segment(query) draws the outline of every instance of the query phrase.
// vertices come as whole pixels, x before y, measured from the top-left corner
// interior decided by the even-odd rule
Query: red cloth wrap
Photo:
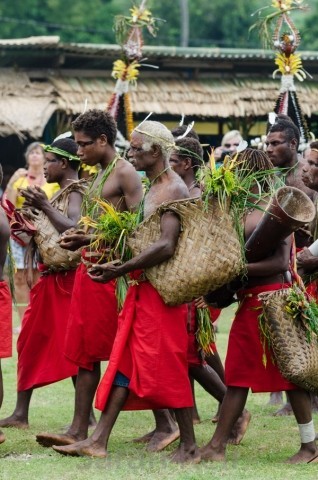
[[[313,281],[306,286],[306,290],[309,295],[317,302],[318,302],[318,281],[317,279]]]
[[[18,392],[39,387],[59,381],[77,374],[77,368],[65,358],[63,352],[68,318],[75,276],[75,270],[53,273],[42,276],[30,292],[30,302],[27,308],[22,321],[22,329],[17,341],[18,361]]]
[[[116,285],[115,280],[105,284],[96,283],[88,276],[86,267],[82,263],[77,269],[76,274],[69,318],[64,352],[67,358],[78,366],[88,370],[93,370],[94,363],[109,359],[117,329],[118,315],[118,307],[115,292]]]
[[[119,317],[118,329],[108,367],[97,390],[96,401],[96,406],[100,411],[105,409],[116,373],[120,371],[130,379],[129,396],[123,410],[133,410],[193,407],[193,399],[188,374],[187,352],[186,305],[167,306],[152,285],[147,281],[139,281],[140,283],[135,282],[129,288],[123,309]],[[132,273],[132,278],[137,279],[140,275],[141,271]]]
[[[297,389],[297,386],[285,380],[278,369],[277,365],[272,363],[273,353],[266,349],[267,363],[266,367],[262,364],[263,348],[260,338],[259,324],[258,317],[261,313],[261,303],[256,296],[260,293],[289,287],[289,285],[275,284],[271,285],[264,285],[242,290],[239,293],[239,298],[242,299],[235,317],[230,331],[227,355],[225,363],[225,383],[227,386],[246,387],[251,388],[253,392],[271,392]]]
[[[198,343],[195,334],[197,330],[196,311],[195,303],[194,302],[186,304],[188,311],[187,315],[188,317],[187,328],[188,326],[188,349],[187,356],[189,367],[194,367],[203,365],[205,363],[200,353]],[[212,307],[209,307],[212,323],[216,320],[220,314],[221,310],[216,309]],[[214,354],[217,350],[216,345],[214,342],[210,344],[210,348]]]
[[[212,323],[213,323],[218,319],[220,315],[222,310],[220,309],[209,306],[208,307],[210,312]]]
[[[12,301],[8,285],[5,281],[0,281],[0,336],[0,358],[6,358],[12,356]]]

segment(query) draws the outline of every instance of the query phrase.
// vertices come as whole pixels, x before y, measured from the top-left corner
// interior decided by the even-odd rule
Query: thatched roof
[[[131,94],[134,112],[144,114],[151,111],[155,114],[179,116],[181,114],[208,119],[251,116],[262,117],[272,110],[279,91],[279,80],[243,79],[205,79],[194,81],[180,80],[176,78],[161,78],[162,77],[140,80]],[[19,134],[27,133],[34,138],[40,138],[45,126],[55,111],[62,111],[70,115],[76,115],[82,112],[86,98],[89,108],[105,108],[114,87],[113,79],[57,76],[48,77],[42,81],[30,79],[29,75],[6,70],[0,77],[0,135]],[[309,81],[296,85],[301,106],[305,115],[318,114],[318,82]]]
[[[144,53],[148,64],[158,66],[158,71],[144,66],[136,89],[131,92],[133,111],[141,115],[151,111],[158,115],[178,116],[182,114],[207,119],[254,116],[263,117],[272,110],[278,94],[280,82],[269,77],[274,69],[274,52],[263,50],[217,48],[190,48],[155,46],[144,46]],[[113,45],[62,43],[57,35],[19,39],[0,40],[0,136],[16,133],[21,136],[26,133],[35,138],[40,138],[46,124],[56,110],[73,116],[81,113],[86,98],[90,107],[105,108],[113,91],[115,82],[111,78],[112,63],[120,54],[120,46]],[[296,83],[301,106],[305,115],[318,114],[318,82],[307,79],[303,84]],[[318,52],[300,52],[306,69],[318,80]]]
[[[23,136],[23,133],[29,133],[33,138],[37,138],[41,137],[44,128],[49,119],[56,109],[56,104],[54,101],[54,88],[50,82],[31,82],[28,76],[22,73],[17,74],[13,71],[0,74],[0,135],[4,136],[12,134]]]

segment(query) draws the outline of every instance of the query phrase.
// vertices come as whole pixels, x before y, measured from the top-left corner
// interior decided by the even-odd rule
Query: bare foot
[[[217,412],[212,418],[211,421],[213,423],[217,423],[219,419],[219,416]]]
[[[239,445],[243,438],[246,432],[246,431],[251,419],[251,414],[246,410],[244,410],[242,414],[238,419],[235,424],[233,428],[230,436],[227,443],[230,444],[235,445]]]
[[[283,392],[274,392],[270,393],[270,398],[268,402],[268,405],[278,405],[283,403]]]
[[[0,429],[1,427],[8,428],[12,428],[25,429],[29,428],[29,425],[27,420],[21,418],[14,414],[4,419],[0,420]]]
[[[310,460],[306,463],[318,463],[318,455],[316,456],[315,456]]]
[[[57,452],[63,455],[76,456],[87,456],[99,458],[106,458],[107,454],[105,447],[95,442],[90,438],[86,439],[86,440],[69,445],[65,446],[53,446],[53,449]]]
[[[207,444],[207,445],[199,449],[199,452],[202,460],[207,461],[214,461],[221,462],[225,461],[225,450],[219,451],[215,449],[209,444]]]
[[[201,457],[199,451],[199,449],[194,445],[190,448],[185,448],[184,444],[180,444],[180,446],[170,455],[169,456],[170,461],[174,463],[189,463],[196,464],[200,462],[201,461]]]
[[[54,445],[59,446],[63,446],[73,444],[83,439],[77,437],[70,434],[57,434],[44,432],[37,435],[36,436],[36,440],[41,446],[46,447],[51,447]]]
[[[298,452],[294,455],[288,459],[286,463],[292,464],[309,463],[317,463],[318,461],[318,451],[315,442],[310,442],[306,448],[302,446]]]
[[[156,430],[154,430],[144,435],[133,440],[134,443],[149,443],[154,434],[155,434]]]
[[[286,403],[282,408],[273,413],[273,416],[285,416],[292,415],[293,412],[292,411],[291,405],[288,403]]]
[[[0,432],[0,444],[4,443],[5,441],[5,436],[1,430]]]
[[[168,433],[166,432],[159,432],[155,431],[147,446],[147,451],[152,452],[157,452],[161,451],[180,437],[180,433],[178,428],[176,427],[177,428],[173,431]]]

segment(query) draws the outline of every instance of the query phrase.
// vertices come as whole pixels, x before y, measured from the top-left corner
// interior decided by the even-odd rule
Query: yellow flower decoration
[[[273,72],[273,77],[275,78],[277,72],[279,72],[283,75],[295,75],[299,81],[303,81],[306,77],[306,74],[302,67],[302,63],[300,55],[293,53],[288,57],[281,53],[277,53],[276,56],[275,63],[279,68]]]
[[[292,7],[293,1],[294,0],[273,0],[272,3],[272,7],[274,8],[278,8],[281,10],[287,10]]]
[[[150,23],[152,20],[152,16],[151,12],[147,9],[144,9],[140,10],[139,7],[133,6],[130,10],[131,15],[133,23],[135,23],[138,21],[140,21],[146,23]]]
[[[120,60],[116,60],[113,65],[112,77],[116,79],[120,79],[124,81],[135,82],[137,79],[139,75],[139,70],[140,64],[135,61],[134,61],[127,65],[124,61]]]
[[[86,163],[81,163],[81,169],[84,171],[89,173],[89,175],[93,175],[97,173],[99,171],[99,167],[97,166],[91,166],[84,164]]]

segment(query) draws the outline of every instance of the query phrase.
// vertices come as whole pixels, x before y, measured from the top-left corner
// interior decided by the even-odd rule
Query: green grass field
[[[39,479],[62,480],[132,479],[185,480],[210,479],[251,479],[255,480],[270,479],[281,480],[304,479],[309,480],[318,478],[318,464],[293,466],[285,464],[284,460],[297,451],[299,443],[298,429],[294,417],[276,418],[271,415],[277,408],[267,406],[268,394],[249,395],[247,407],[252,412],[252,422],[241,445],[228,447],[227,461],[223,463],[203,463],[193,466],[175,465],[168,462],[166,454],[175,447],[169,447],[166,452],[156,454],[146,453],[144,446],[132,443],[132,439],[145,433],[153,427],[152,412],[125,412],[120,415],[111,437],[109,445],[109,457],[105,459],[76,458],[62,457],[51,449],[44,449],[35,442],[35,434],[41,431],[51,431],[58,432],[70,422],[73,410],[73,389],[70,379],[35,391],[30,410],[30,426],[29,430],[3,429],[6,436],[6,442],[0,446],[0,480],[35,480]],[[197,403],[202,422],[195,427],[197,441],[200,446],[209,440],[215,428],[210,420],[217,407],[217,403],[197,385],[196,390]],[[1,413],[1,417],[11,414],[15,404],[16,392],[16,354],[14,358],[2,361],[5,389],[5,396]],[[217,340],[219,350],[223,358],[226,350],[227,338],[233,312],[231,308],[223,312],[220,322]],[[317,414],[314,419],[318,430]]]

